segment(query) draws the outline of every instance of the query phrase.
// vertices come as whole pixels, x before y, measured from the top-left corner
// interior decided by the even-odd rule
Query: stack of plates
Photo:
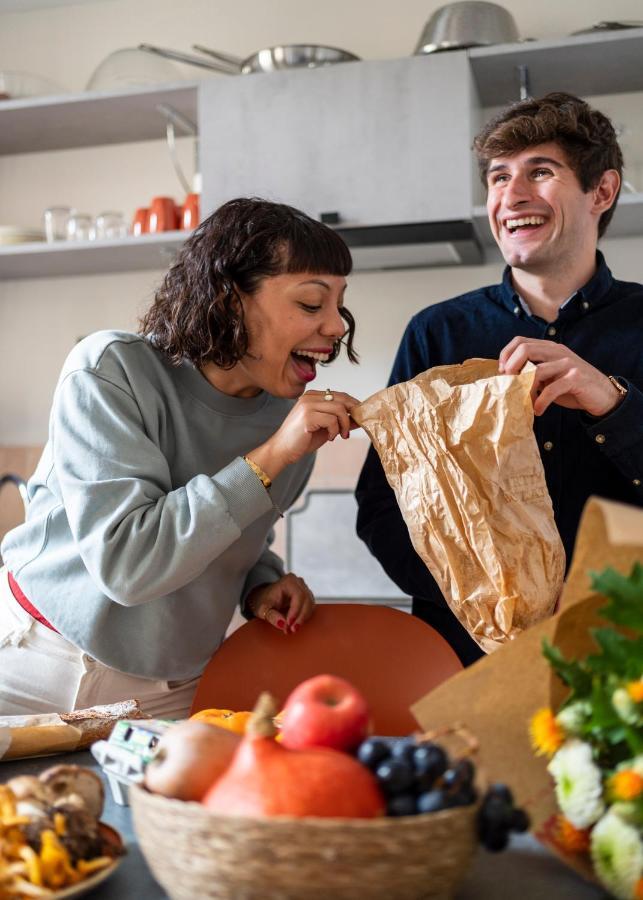
[[[17,244],[35,242],[41,242],[45,240],[45,234],[39,229],[29,228],[25,226],[0,225],[0,245]]]

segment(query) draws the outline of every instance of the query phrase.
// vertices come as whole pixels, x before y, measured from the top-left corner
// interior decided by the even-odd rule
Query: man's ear
[[[612,206],[620,188],[621,180],[618,172],[612,168],[604,171],[597,185],[592,189],[593,199],[593,213],[600,215]]]

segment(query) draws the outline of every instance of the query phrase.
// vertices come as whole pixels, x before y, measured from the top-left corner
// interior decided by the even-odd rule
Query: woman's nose
[[[324,318],[322,329],[322,335],[336,339],[342,337],[346,329],[346,326],[341,316],[338,307],[333,310],[330,310]]]

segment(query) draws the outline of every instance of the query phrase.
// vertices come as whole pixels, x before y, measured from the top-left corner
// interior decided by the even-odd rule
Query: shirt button
[[[553,442],[549,441],[545,441],[543,445],[544,450],[549,451],[553,449]]]
[[[583,301],[582,304],[582,308],[585,310],[589,309],[589,304],[587,301]]]
[[[513,310],[513,312],[515,315],[519,315],[520,311],[520,307],[519,306],[515,306]]]
[[[556,335],[557,331],[557,330],[554,326],[550,326],[547,330],[547,334],[551,336],[552,336]]]
[[[640,487],[641,483],[640,479],[636,478],[634,479],[633,480],[633,485],[638,487],[639,485]]]
[[[604,444],[606,442],[606,438],[604,434],[603,434],[598,433],[595,437],[595,441],[600,444]]]

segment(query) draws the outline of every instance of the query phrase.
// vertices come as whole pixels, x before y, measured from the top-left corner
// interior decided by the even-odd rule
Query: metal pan
[[[157,47],[149,44],[140,44],[139,49],[184,63],[227,74],[250,74],[258,72],[270,72],[295,68],[313,68],[351,61],[359,61],[359,57],[347,51],[336,48],[318,45],[282,45],[261,50],[244,59],[233,56],[196,44],[192,48],[207,55],[209,59],[192,55],[166,48]]]

